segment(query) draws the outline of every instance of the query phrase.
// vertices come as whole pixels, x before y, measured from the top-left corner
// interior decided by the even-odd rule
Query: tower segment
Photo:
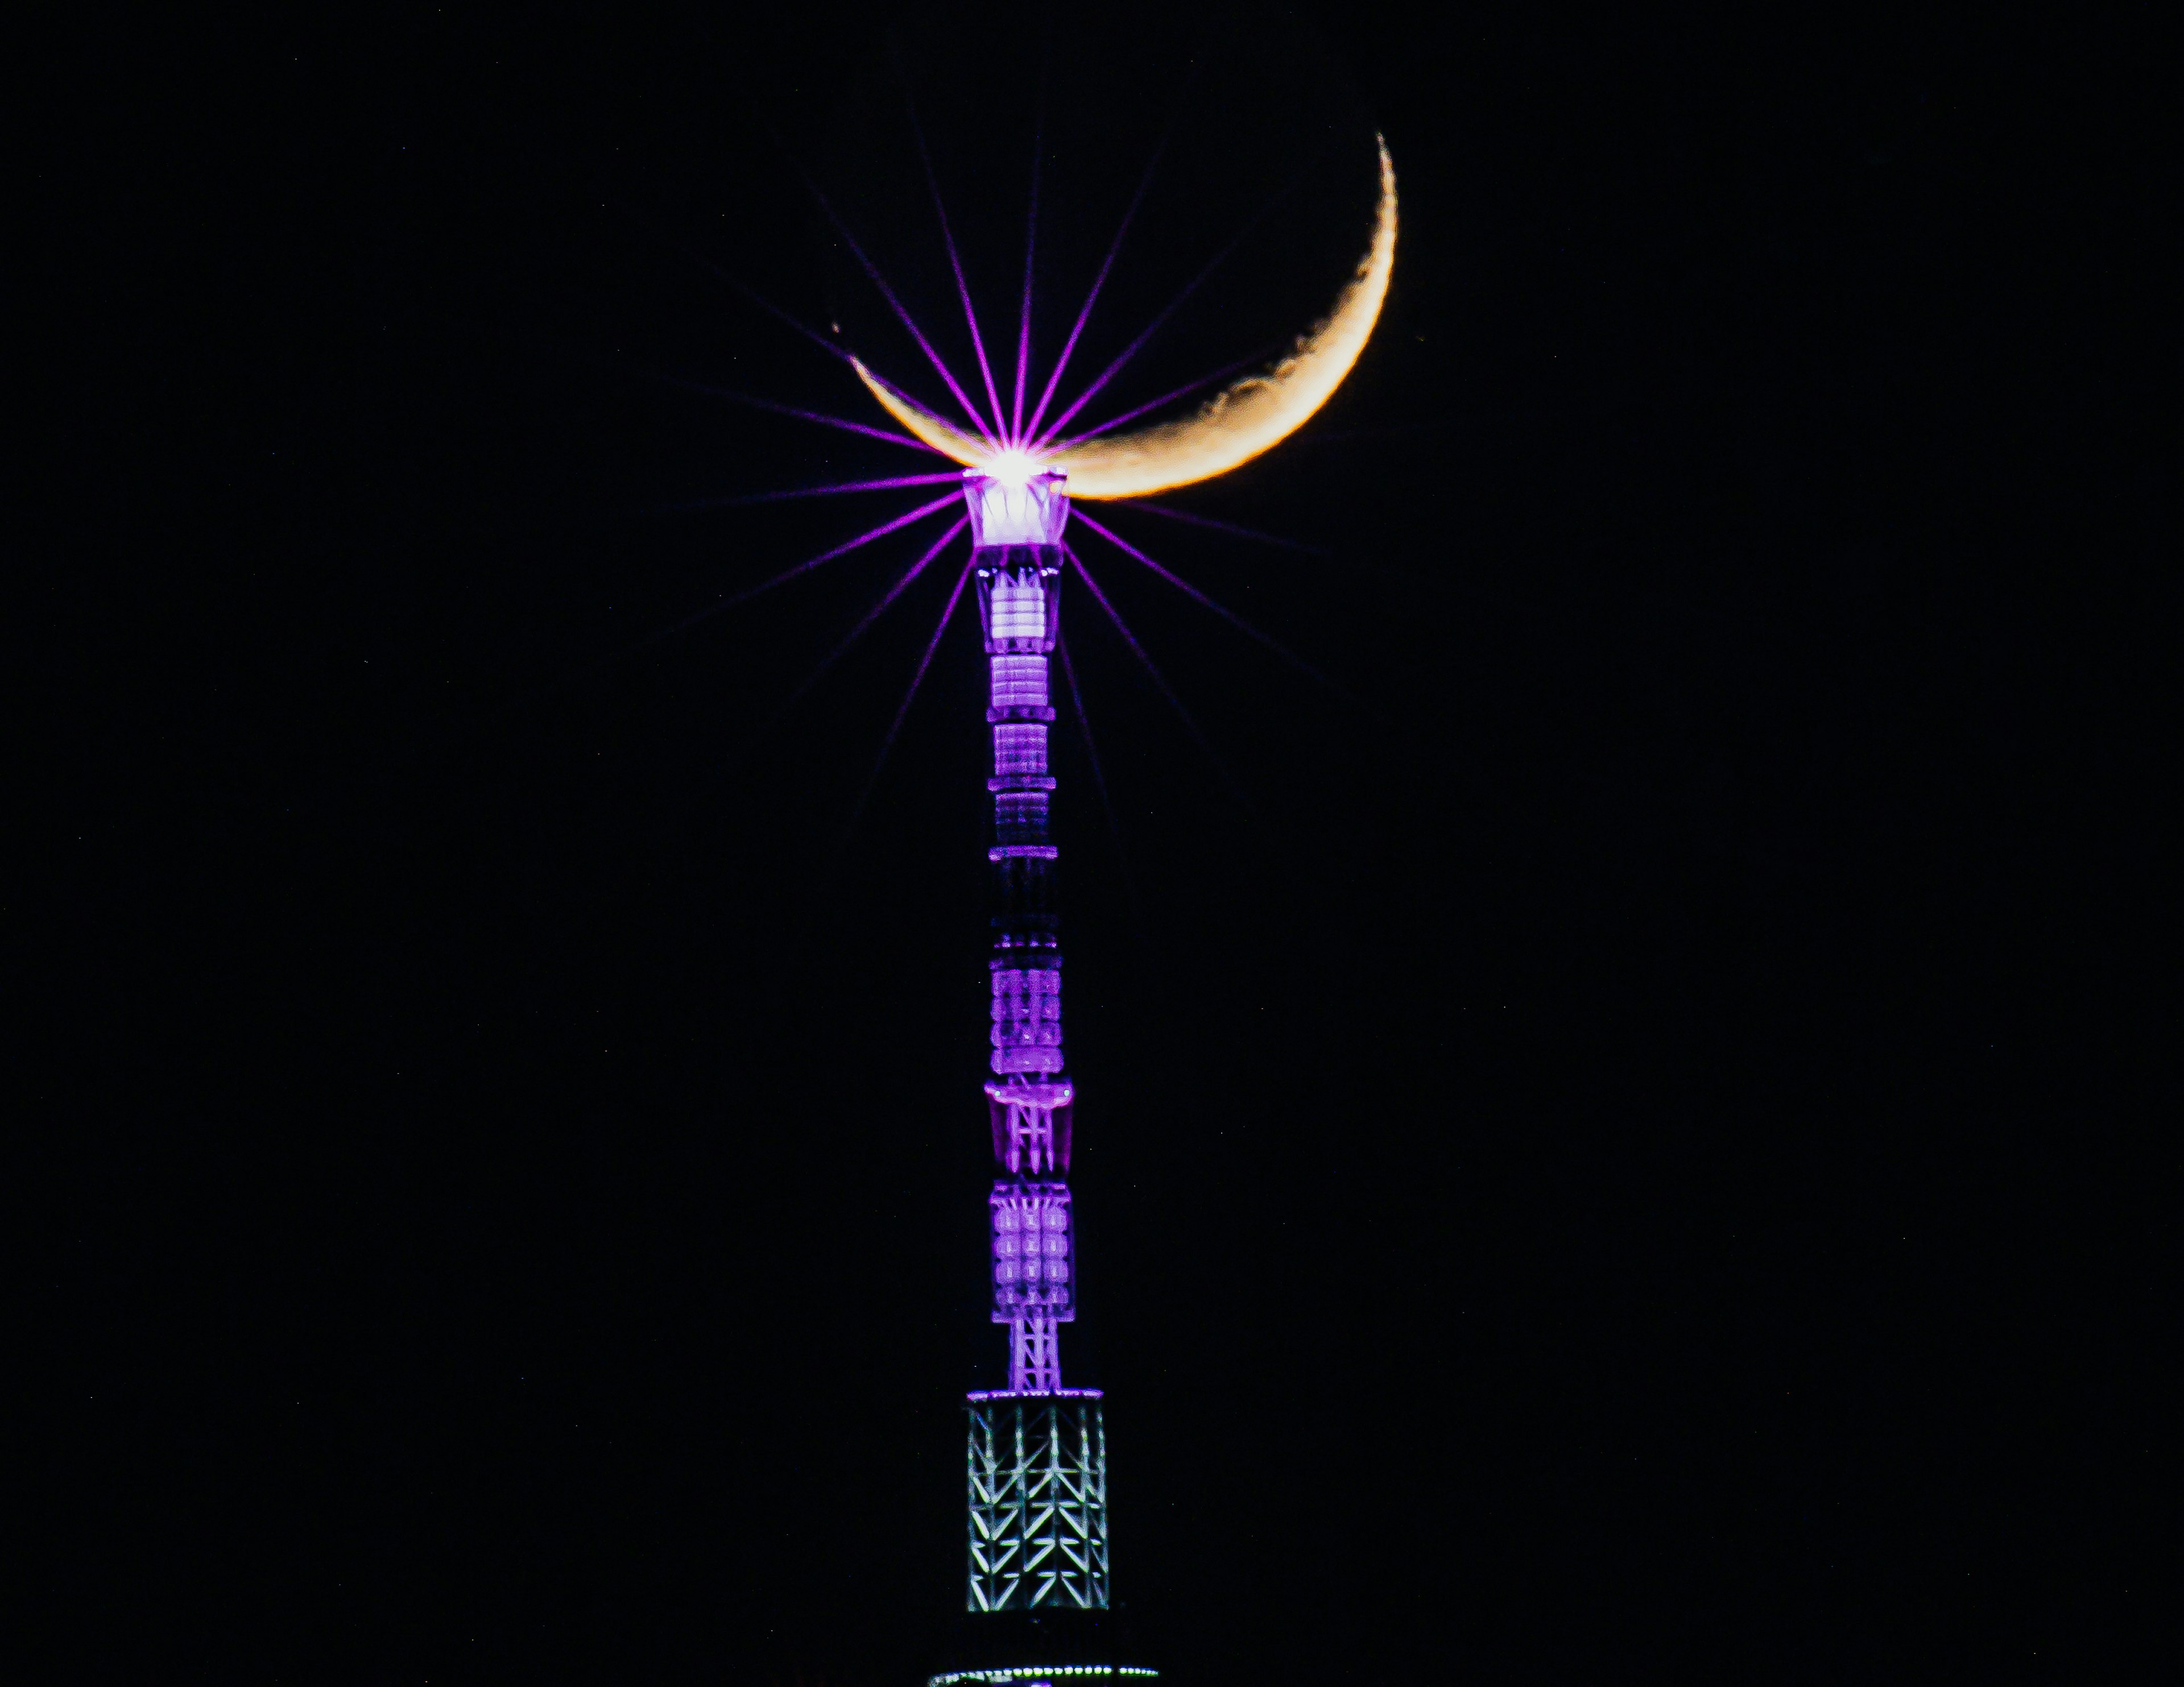
[[[1067,503],[1064,475],[1027,467],[1020,475],[977,468],[964,475],[989,682],[992,797],[989,1074],[984,1088],[994,1169],[988,1200],[992,1321],[1008,1331],[1008,1386],[967,1395],[968,1571],[966,1602],[980,1668],[935,1677],[928,1687],[1155,1675],[1113,1662],[1105,1617],[1110,1605],[1105,1424],[1100,1390],[1064,1386],[1060,1333],[1076,1316],[1078,1261],[1069,1177],[1075,1094],[1065,1056],[1056,849],[1049,827],[1055,782],[1047,752],[1055,718],[1049,667],[1059,636]]]
[[[1053,720],[1050,664],[1058,636],[1066,499],[1059,474],[1034,474],[1018,485],[974,471],[967,476],[979,609],[989,665],[994,819],[989,855],[993,886],[989,1080],[985,1086],[997,1177],[990,1199],[994,1321],[1010,1327],[1009,1394],[1051,1394],[1061,1388],[1058,1328],[1075,1317],[1067,1171],[1073,1087],[1066,1075],[1061,1013],[1061,959],[1055,890],[1058,851],[1049,830],[1054,781],[1047,746]]]

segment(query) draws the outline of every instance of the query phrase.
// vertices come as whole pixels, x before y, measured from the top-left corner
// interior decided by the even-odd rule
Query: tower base
[[[928,1678],[927,1687],[1119,1687],[1125,1682],[1149,1687],[1158,1680],[1158,1672],[1150,1668],[1123,1666],[1075,1665],[944,1673]]]
[[[1137,1662],[1117,1637],[1114,1614],[1109,1611],[1050,1609],[967,1614],[959,1619],[951,1653],[956,1662],[946,1671],[930,1676],[926,1687],[1158,1687],[1159,1672]]]

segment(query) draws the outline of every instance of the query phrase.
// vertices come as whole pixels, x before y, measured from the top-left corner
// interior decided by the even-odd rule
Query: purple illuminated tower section
[[[1117,1666],[1110,1653],[1105,1427],[1099,1390],[1064,1387],[1060,1332],[1075,1318],[1078,1258],[1069,1183],[1073,1088],[1066,1070],[1055,846],[1050,836],[1049,736],[1055,718],[1049,667],[1060,632],[1062,533],[1069,515],[1064,476],[1027,466],[1020,477],[974,470],[964,475],[989,683],[994,826],[989,852],[993,891],[989,1078],[984,1087],[995,1175],[988,1201],[993,1322],[1008,1330],[1008,1387],[968,1395],[968,1649],[980,1666],[932,1678],[929,1687],[1049,1681],[1058,1676],[1152,1678],[1154,1671]]]
[[[991,1198],[994,1320],[1010,1328],[1009,1395],[1054,1395],[1061,1389],[1058,1327],[1074,1317],[1068,1166],[1072,1086],[1064,1074],[1061,962],[1054,888],[1058,850],[1050,840],[1049,810],[1056,781],[1049,771],[1050,660],[1058,637],[1062,532],[1068,513],[1061,475],[1041,472],[1016,484],[974,472],[967,477],[979,605],[989,669],[994,840],[989,850],[996,902],[991,960],[991,1080],[985,1085],[997,1176]]]

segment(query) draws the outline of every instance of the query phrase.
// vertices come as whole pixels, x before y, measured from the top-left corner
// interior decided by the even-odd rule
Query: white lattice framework
[[[1108,1605],[1108,1558],[1104,1424],[1100,1400],[1088,1391],[1030,1396],[1000,1394],[972,1398],[969,1406],[969,1609],[990,1612],[1056,1606],[1101,1610]]]

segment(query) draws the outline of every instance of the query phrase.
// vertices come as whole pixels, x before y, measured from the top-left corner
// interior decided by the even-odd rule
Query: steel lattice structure
[[[974,1395],[969,1406],[969,1598],[971,1610],[985,1612],[1061,1603],[1078,1609],[1103,1609],[1108,1605],[1105,1434],[1100,1400],[1085,1390],[1042,1395]]]

